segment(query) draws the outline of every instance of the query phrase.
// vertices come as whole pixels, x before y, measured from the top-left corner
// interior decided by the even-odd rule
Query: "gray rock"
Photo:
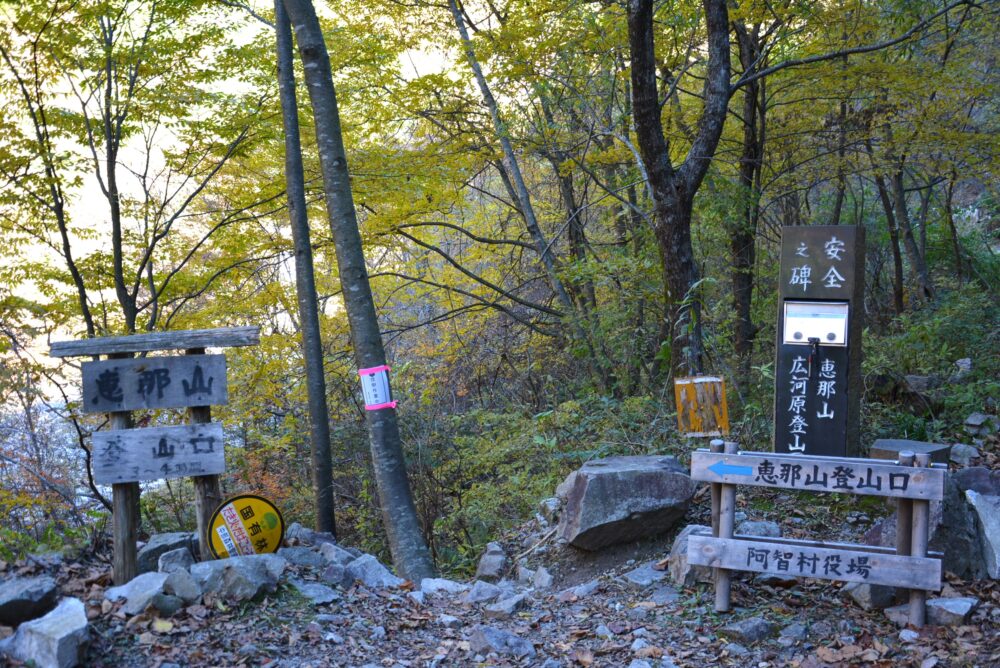
[[[898,626],[903,627],[909,623],[909,603],[905,603],[893,607],[885,608],[884,613],[889,620]]]
[[[778,588],[789,588],[798,584],[798,579],[790,576],[772,573],[758,573],[753,578],[754,582],[760,585]]]
[[[470,647],[473,652],[482,653],[495,652],[500,655],[511,656],[519,659],[524,658],[533,658],[536,653],[532,643],[525,639],[503,630],[487,626],[479,625],[474,628],[469,638]]]
[[[531,583],[535,575],[535,571],[522,564],[519,564],[516,572],[516,581],[520,584],[527,585]]]
[[[680,593],[675,589],[667,584],[656,588],[647,598],[658,605],[664,605],[676,602],[680,599]]]
[[[421,580],[420,589],[427,595],[445,594],[454,595],[460,594],[469,590],[469,585],[442,578],[425,578]]]
[[[193,534],[189,532],[175,532],[153,535],[143,548],[138,551],[137,560],[137,568],[139,574],[156,571],[160,556],[167,552],[187,547],[193,554],[192,543]]]
[[[674,457],[652,456],[628,456],[594,460],[570,474],[561,486],[566,493],[566,502],[561,514],[557,534],[576,548],[591,550],[658,534],[671,528],[683,518],[695,491],[695,485],[684,467]]]
[[[797,622],[784,627],[779,633],[779,637],[783,638],[787,638],[794,641],[801,641],[806,639],[807,635],[807,631],[805,625]]]
[[[266,563],[258,560],[244,562],[238,566],[233,564],[223,570],[218,590],[218,594],[225,600],[235,602],[251,600],[263,594],[275,591],[277,584],[277,579],[268,569]]]
[[[628,664],[628,668],[653,668],[651,664],[647,661],[642,659],[634,659]]]
[[[329,564],[337,564],[345,566],[356,558],[355,555],[343,548],[333,543],[324,543],[319,546],[319,553]]]
[[[494,584],[485,581],[477,580],[463,598],[463,602],[473,604],[484,603],[491,601],[499,597],[502,593],[501,588]]]
[[[740,523],[737,527],[735,533],[749,536],[764,537],[781,537],[782,533],[779,525],[772,521],[753,521],[747,520]]]
[[[635,638],[630,647],[630,651],[635,652],[650,646],[650,643],[642,637],[638,637],[640,638]]]
[[[1000,470],[991,470],[983,466],[975,466],[961,469],[950,474],[948,478],[953,479],[961,493],[971,489],[981,494],[992,496],[1000,496]]]
[[[18,627],[16,633],[4,644],[4,651],[12,657],[23,662],[30,662],[38,668],[69,668],[79,665],[83,662],[89,637],[89,626],[83,601],[73,598],[62,598],[56,607],[41,618],[25,622]]]
[[[561,500],[557,497],[551,497],[542,500],[539,504],[539,512],[546,521],[550,523],[555,523],[558,519],[562,504]]]
[[[905,629],[899,632],[899,638],[904,642],[910,643],[918,640],[921,635],[917,632],[909,629]]]
[[[862,608],[867,611],[884,609],[893,605],[895,596],[895,588],[886,585],[852,582],[843,587],[842,591],[846,593]]]
[[[725,645],[725,648],[728,653],[733,656],[745,656],[751,652],[748,649],[742,645],[738,643],[733,642]]]
[[[317,583],[309,583],[296,579],[292,579],[291,583],[301,595],[310,600],[313,605],[325,605],[331,603],[340,599],[340,595],[336,591],[325,585]]]
[[[295,522],[288,526],[285,531],[285,537],[288,542],[292,544],[311,546],[326,544],[336,544],[336,540],[333,535],[325,532],[318,532],[308,528],[304,527],[299,523]]]
[[[967,433],[975,437],[982,438],[994,433],[1000,432],[1000,419],[999,417],[979,412],[968,415],[965,421],[964,426]]]
[[[544,566],[540,566],[536,570],[532,579],[533,586],[537,589],[549,589],[553,584],[554,578]]]
[[[169,573],[179,570],[188,570],[195,562],[190,550],[186,547],[168,551],[161,554],[158,560],[158,572]]]
[[[49,576],[21,577],[16,576],[0,582],[0,624],[14,626],[38,617],[52,609],[57,604],[57,586],[55,580]]]
[[[976,523],[982,557],[985,563],[986,570],[990,578],[1000,579],[1000,496],[989,496],[978,493],[969,489],[965,494],[976,518]]]
[[[423,591],[412,591],[407,594],[408,598],[415,603],[421,606],[425,605],[425,595]]]
[[[605,639],[606,640],[615,637],[616,634],[610,630],[610,628],[603,624],[599,624],[594,630],[594,635],[599,638]]]
[[[502,599],[493,604],[487,605],[484,609],[484,616],[496,619],[507,619],[526,606],[526,595],[520,594]]]
[[[293,547],[283,547],[278,550],[277,555],[285,559],[290,563],[296,566],[311,568],[316,569],[321,569],[327,565],[327,559],[315,550],[309,547],[299,546]]]
[[[961,381],[972,372],[972,358],[962,358],[954,362],[955,371],[949,379],[952,383]]]
[[[950,452],[950,461],[961,466],[966,467],[977,465],[980,460],[980,452],[975,446],[959,443],[952,445]]]
[[[626,584],[635,589],[643,589],[652,585],[652,584],[662,582],[666,577],[668,573],[664,570],[658,570],[653,567],[659,562],[655,560],[646,563],[626,573],[622,576]]]
[[[712,568],[705,566],[689,565],[687,556],[688,548],[688,537],[695,531],[702,531],[711,532],[711,528],[701,525],[688,525],[678,535],[673,542],[669,558],[669,574],[674,583],[683,587],[690,587],[700,582],[710,584],[713,580]]]
[[[283,558],[275,554],[262,554],[231,557],[226,559],[195,563],[189,571],[203,593],[219,593],[223,585],[223,578],[229,570],[245,570],[259,575],[262,581],[276,583],[286,567],[288,562]]]
[[[394,575],[372,555],[366,554],[356,559],[347,565],[345,575],[345,580],[352,583],[359,580],[364,586],[371,588],[394,588],[404,584],[405,580]]]
[[[158,593],[151,599],[151,604],[157,611],[161,617],[171,617],[184,607],[184,602],[180,597],[164,593]]]
[[[507,566],[507,555],[500,543],[492,542],[487,545],[486,552],[482,555],[477,568],[476,579],[482,580],[495,581],[500,579]]]
[[[441,614],[438,619],[439,624],[447,628],[458,628],[461,624],[461,620],[457,617],[451,615],[445,614]]]
[[[939,598],[928,600],[926,604],[927,621],[932,624],[946,626],[958,626],[966,624],[974,611],[980,603],[978,599],[971,597],[957,597],[955,598]]]
[[[942,565],[944,571],[949,571],[962,578],[980,578],[986,571],[976,525],[975,515],[957,485],[953,475],[946,478],[944,500],[930,502],[930,531],[929,550],[943,552]],[[896,518],[894,513],[871,527],[865,535],[865,543],[895,548]]]
[[[775,633],[776,629],[775,625],[760,617],[753,617],[729,624],[718,630],[719,635],[723,636],[746,643],[752,644],[769,637]]]
[[[163,593],[179,597],[185,604],[190,605],[196,603],[200,597],[202,592],[200,588],[188,571],[184,570],[178,570],[169,574],[163,585]]]
[[[345,579],[346,569],[344,565],[337,563],[331,563],[324,569],[320,575],[320,578],[325,582],[334,585],[343,585]]]
[[[148,572],[139,575],[124,585],[109,588],[105,592],[105,598],[113,602],[125,598],[125,603],[122,609],[127,615],[136,615],[144,611],[155,595],[161,593],[168,574],[155,572]]]

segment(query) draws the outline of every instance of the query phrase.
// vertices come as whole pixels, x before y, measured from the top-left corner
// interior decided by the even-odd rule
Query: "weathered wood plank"
[[[899,556],[858,549],[819,547],[812,543],[788,540],[776,541],[744,537],[726,539],[693,533],[689,538],[688,559],[690,564],[744,571],[774,573],[831,580],[868,583],[935,591],[941,588],[941,563],[938,559]]]
[[[173,350],[214,347],[218,348],[250,346],[259,344],[259,326],[198,330],[172,331],[56,342],[51,344],[49,354],[53,357],[66,357],[148,352],[162,350]]]
[[[153,357],[134,359],[114,359],[82,363],[83,405],[84,412],[104,412],[145,409],[175,408],[226,404],[228,400],[226,357],[221,355],[212,355]]]
[[[692,452],[691,477],[699,481],[802,490],[814,492],[830,492],[930,500],[942,500],[946,471],[938,468],[920,468],[906,467],[877,460],[831,457],[802,457],[798,455],[741,452],[735,455],[714,453],[703,450]]]
[[[698,376],[676,379],[674,385],[677,410],[678,428],[681,433],[690,437],[699,437],[728,435],[730,429],[724,379],[710,376]]]
[[[223,441],[223,428],[221,423],[212,423],[151,428],[101,431],[93,433],[93,466],[95,483],[102,484],[143,481],[225,473],[225,463]]]

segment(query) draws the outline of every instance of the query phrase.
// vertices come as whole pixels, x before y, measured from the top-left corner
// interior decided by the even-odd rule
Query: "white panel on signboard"
[[[848,302],[793,302],[789,301],[784,304],[784,320],[783,343],[788,344],[798,344],[809,345],[809,338],[818,338],[821,345],[846,346],[848,326]]]

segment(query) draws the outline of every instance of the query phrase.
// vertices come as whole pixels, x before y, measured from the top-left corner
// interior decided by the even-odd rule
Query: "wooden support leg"
[[[711,522],[712,534],[715,538],[719,536],[719,512],[721,489],[722,485],[718,483],[710,483],[711,505]],[[709,444],[711,453],[723,453],[724,441],[720,439],[714,439]]]
[[[223,500],[219,475],[193,476],[195,497],[197,532],[199,539],[199,557],[201,561],[208,561],[214,558],[210,549],[210,538],[208,534],[212,515]],[[208,405],[200,407],[192,407],[188,409],[188,416],[190,424],[205,424],[211,422],[211,409]],[[205,348],[186,349],[186,354],[205,354]]]
[[[719,517],[719,526],[718,537],[724,539],[732,538],[734,532],[736,497],[736,485],[722,484],[720,492]],[[731,604],[731,574],[729,570],[717,567],[714,571],[715,579],[715,612],[726,612],[730,610]],[[727,454],[735,454],[737,450],[737,445],[728,441],[723,448]]]
[[[112,484],[112,518],[113,548],[112,575],[115,585],[125,584],[138,575],[137,566],[137,543],[140,514],[140,490],[137,482]],[[133,426],[132,415],[130,411],[110,412],[110,428],[114,430],[128,429]],[[119,354],[111,357],[121,357]]]
[[[918,557],[926,557],[929,534],[929,502],[925,500],[913,500],[912,517],[911,556]],[[922,627],[926,620],[926,590],[911,589],[909,604],[909,623],[916,627]],[[930,456],[926,453],[918,453],[915,458],[915,467],[930,467]]]
[[[907,556],[911,555],[912,516],[913,500],[906,498],[899,498],[896,502],[897,507],[896,516],[896,554],[900,556]],[[913,467],[914,459],[914,453],[910,451],[902,451],[899,455],[899,466]],[[896,589],[896,602],[900,603],[908,599],[909,590]]]

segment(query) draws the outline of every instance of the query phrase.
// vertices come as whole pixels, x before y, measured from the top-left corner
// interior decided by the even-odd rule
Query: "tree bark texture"
[[[921,253],[914,236],[904,189],[902,164],[901,163],[890,180],[894,204],[896,223],[903,233],[903,241],[917,286],[918,292],[922,300],[932,300],[934,293],[934,288],[925,261],[924,257]]]
[[[295,88],[293,43],[289,19],[281,0],[275,0],[275,20],[279,89],[285,138],[286,188],[294,248],[296,285],[301,332],[301,346],[305,364],[309,415],[313,487],[315,496],[316,530],[336,535],[335,502],[332,478],[333,469],[330,436],[330,420],[327,402],[317,296],[305,193],[305,183],[300,141],[297,100]]]
[[[294,28],[314,116],[317,144],[323,175],[326,207],[333,237],[345,307],[348,317],[356,363],[359,368],[375,367],[385,364],[385,355],[368,277],[352,195],[330,62],[319,21],[311,0],[284,0],[284,5]],[[366,411],[374,470],[384,522],[394,563],[400,574],[414,581],[433,576],[434,568],[418,519],[409,485],[395,408]]]
[[[632,0],[627,7],[635,129],[640,155],[646,171],[653,199],[654,229],[661,258],[664,280],[664,317],[661,340],[670,340],[672,372],[675,378],[687,373],[701,373],[703,350],[698,294],[692,294],[699,277],[691,240],[690,227],[694,196],[703,180],[720,139],[727,112],[729,97],[730,52],[728,11],[724,0],[703,0],[708,36],[708,66],[703,93],[704,106],[690,150],[681,165],[675,169],[670,160],[668,143],[664,135],[656,73],[657,64],[654,47],[653,0]]]

